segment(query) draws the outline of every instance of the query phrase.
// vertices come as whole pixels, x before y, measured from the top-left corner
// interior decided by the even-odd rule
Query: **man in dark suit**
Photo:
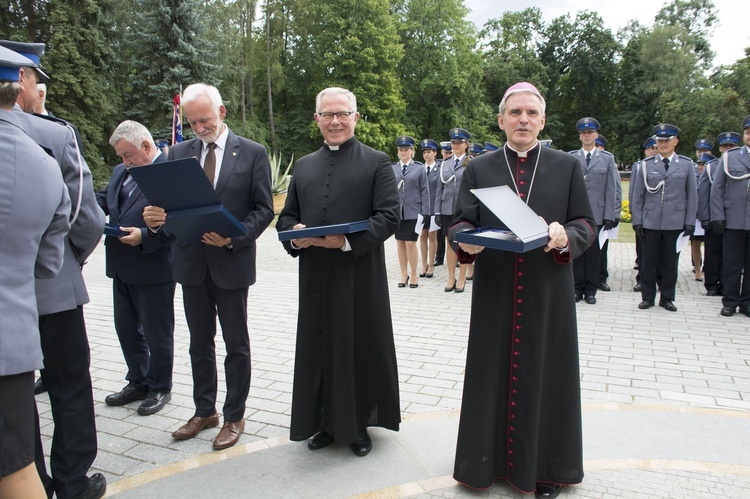
[[[129,173],[130,168],[166,161],[166,156],[158,150],[149,131],[139,123],[127,120],[118,126],[109,141],[123,162],[115,168],[108,186],[97,194],[97,200],[104,213],[109,216],[109,224],[129,233],[123,236],[107,235],[105,242],[107,276],[113,279],[113,297],[115,326],[128,369],[126,377],[128,384],[120,391],[105,397],[105,404],[112,406],[120,406],[136,400],[143,400],[137,412],[141,415],[151,415],[162,409],[171,398],[173,355],[174,312],[173,301],[175,288],[172,273],[174,239],[162,230],[154,237],[150,237],[142,216],[143,210],[149,203]]]
[[[61,499],[84,495],[88,498],[99,498],[106,492],[106,479],[101,473],[85,476],[97,455],[96,424],[90,370],[90,351],[82,307],[89,299],[82,272],[83,264],[101,240],[104,224],[104,215],[96,202],[91,173],[84,158],[74,128],[60,121],[31,115],[37,100],[37,83],[41,80],[48,81],[48,77],[41,68],[39,61],[45,44],[0,41],[1,45],[24,55],[35,63],[31,68],[21,68],[20,77],[21,91],[14,106],[15,116],[32,139],[50,152],[59,164],[71,201],[70,231],[65,240],[63,267],[53,279],[38,279],[35,285],[44,365],[42,380],[49,393],[54,426],[50,456],[51,478],[47,472],[40,429],[36,428],[36,466],[49,497],[54,494]]]
[[[247,324],[247,303],[248,289],[255,281],[255,241],[273,220],[270,168],[266,149],[258,143],[237,136],[223,123],[227,112],[216,87],[195,83],[186,88],[182,98],[183,112],[197,138],[170,147],[169,160],[197,157],[223,204],[247,229],[246,236],[229,238],[215,232],[206,232],[200,244],[190,244],[177,240],[175,249],[174,279],[182,285],[184,306],[191,338],[190,351],[194,385],[195,416],[171,435],[178,440],[191,439],[204,429],[217,426],[220,420],[216,410],[217,376],[214,344],[217,312],[227,350],[225,363],[227,394],[223,409],[224,425],[213,443],[214,449],[222,449],[235,445],[244,428],[245,405],[250,385],[250,348]],[[144,221],[157,232],[168,216],[161,207],[149,206],[144,209]]]

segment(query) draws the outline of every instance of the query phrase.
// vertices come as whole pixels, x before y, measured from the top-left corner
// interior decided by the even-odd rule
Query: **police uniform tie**
[[[211,143],[207,145],[208,151],[206,157],[204,161],[204,171],[212,187],[213,187],[214,183],[215,172],[216,166],[216,160],[215,149],[218,145],[215,143]]]
[[[429,176],[430,171],[430,167],[428,164],[426,167],[426,172]]]
[[[665,171],[668,171],[670,161],[669,158],[663,158],[663,160]]]
[[[402,164],[402,175],[405,175],[406,174],[407,166],[406,164]]]
[[[591,157],[591,152],[588,152],[586,156],[586,161],[587,167],[590,163]]]
[[[459,160],[456,156],[454,163],[454,169],[457,168],[458,168],[459,164]]]

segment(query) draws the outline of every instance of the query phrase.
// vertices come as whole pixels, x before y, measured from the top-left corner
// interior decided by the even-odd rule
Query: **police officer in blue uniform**
[[[440,180],[435,208],[436,214],[440,214],[442,232],[447,239],[449,230],[452,224],[454,209],[462,177],[469,160],[469,152],[471,135],[467,130],[460,128],[454,128],[449,131],[453,153],[453,159],[444,160],[440,169]],[[458,257],[452,248],[447,247],[447,261],[448,281],[444,291],[460,293],[464,291],[466,276],[469,264],[461,264],[457,283],[455,275],[455,268],[458,261]],[[449,241],[446,242],[449,247]]]
[[[609,239],[607,239],[601,249],[600,258],[600,273],[598,287],[599,290],[609,292],[611,289],[607,282],[609,277],[608,268],[608,255]],[[616,184],[615,215],[614,226],[617,227],[620,223],[622,207],[622,189],[619,171],[616,177]],[[607,139],[600,133],[595,140],[595,145],[598,150],[602,151],[606,151]]]
[[[711,154],[714,146],[712,141],[705,139],[700,139],[695,142],[696,156],[696,160],[700,159],[704,154]]]
[[[419,277],[432,278],[434,274],[434,262],[436,257],[438,240],[443,238],[438,238],[439,226],[435,222],[435,198],[437,191],[439,180],[439,170],[441,162],[437,160],[437,152],[440,147],[437,142],[431,139],[423,139],[420,143],[420,147],[424,161],[424,166],[427,178],[429,195],[430,199],[429,218],[425,220],[420,236],[420,251],[422,259],[422,271]],[[435,226],[438,230],[431,230]]]
[[[629,199],[631,206],[631,214],[632,210],[633,191],[636,184],[635,180],[640,169],[647,159],[657,154],[656,143],[656,136],[651,136],[641,145],[644,150],[645,158],[633,164],[631,168],[631,173],[629,187]],[[640,266],[642,259],[642,240],[639,234],[635,233],[635,239],[636,257],[634,270],[637,270],[636,277],[636,284],[633,289],[633,292],[641,292],[640,273]]]
[[[597,226],[597,232],[603,229],[608,230],[615,226],[617,181],[618,172],[612,154],[605,151],[601,151],[596,148],[595,143],[600,125],[596,118],[586,117],[578,121],[576,125],[582,145],[581,149],[569,152],[577,157],[583,172],[589,199]],[[573,261],[576,301],[583,299],[589,304],[595,304],[600,274],[600,248],[597,241]]]
[[[434,264],[436,266],[440,266],[444,264],[445,251],[446,241],[441,229],[438,235],[437,249]],[[453,153],[451,143],[450,141],[440,141],[440,153],[442,157],[439,167],[444,161],[453,159]],[[439,226],[441,223],[441,218],[438,211],[435,215],[436,222]],[[437,192],[434,197],[437,199]]]
[[[48,495],[54,494],[61,499],[83,495],[93,498],[101,497],[106,492],[106,478],[100,473],[86,476],[97,454],[97,443],[94,404],[90,372],[90,351],[85,324],[83,306],[89,299],[82,273],[82,267],[101,239],[104,226],[104,215],[96,202],[91,173],[82,155],[81,144],[75,130],[65,122],[57,118],[32,115],[38,97],[37,82],[50,80],[39,62],[45,48],[43,43],[0,41],[0,45],[20,53],[34,62],[33,69],[22,71],[20,81],[22,88],[14,108],[16,116],[29,136],[44,148],[51,150],[59,166],[71,200],[71,228],[65,240],[65,251],[62,268],[55,278],[36,280],[36,292],[40,333],[44,357],[43,382],[49,393],[54,426],[50,456],[51,478],[48,474],[38,424],[36,430],[36,466]]]
[[[731,149],[725,152],[720,160],[711,189],[711,218],[713,230],[723,234],[723,269],[722,280],[724,288],[723,307],[720,312],[722,316],[733,316],[738,306],[741,313],[750,317],[750,145],[750,115],[743,120],[743,134],[744,146]]]
[[[677,267],[679,255],[675,249],[677,240],[681,233],[692,235],[697,211],[697,194],[693,163],[690,158],[675,154],[675,148],[678,143],[679,128],[670,124],[660,124],[653,128],[656,139],[658,154],[644,162],[636,175],[631,204],[633,230],[643,238],[642,264],[641,268],[642,302],[638,305],[638,309],[647,309],[655,305],[657,274],[661,277],[660,288],[661,294],[659,305],[669,311],[674,312],[677,308],[674,303],[677,278]]]
[[[484,145],[484,152],[493,152],[499,150],[499,146],[498,146],[493,143],[489,142],[485,142]]]
[[[430,199],[425,168],[422,163],[413,160],[414,154],[415,139],[409,136],[399,136],[395,142],[398,148],[399,161],[393,164],[393,168],[399,192],[401,221],[395,236],[397,242],[398,258],[402,277],[397,286],[403,289],[408,284],[410,288],[418,288],[418,275],[417,266],[418,254],[417,245],[418,233],[415,231],[418,217],[428,215],[430,210]],[[408,274],[407,264],[411,271],[411,275]]]

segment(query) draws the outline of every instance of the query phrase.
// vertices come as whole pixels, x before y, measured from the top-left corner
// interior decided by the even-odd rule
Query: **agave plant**
[[[271,169],[272,191],[273,195],[285,193],[288,188],[291,178],[290,171],[293,165],[293,154],[290,161],[284,170],[282,170],[282,163],[280,155],[273,155],[269,159]]]

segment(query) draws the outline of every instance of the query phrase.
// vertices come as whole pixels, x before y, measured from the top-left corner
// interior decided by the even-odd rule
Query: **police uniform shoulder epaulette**
[[[578,149],[574,150],[569,151],[569,154],[575,154],[580,150]]]
[[[614,157],[614,156],[611,152],[604,150],[603,151],[599,151],[603,154]]]
[[[727,152],[729,152],[737,150],[742,148],[741,144],[740,146],[739,144],[738,146],[736,146],[726,151]]]
[[[45,115],[34,113],[33,112],[33,116],[47,120],[61,125],[66,126],[69,124],[66,120],[64,120],[55,116]]]
[[[414,164],[424,166],[424,163],[418,161],[414,161],[413,160]]]
[[[678,155],[678,157],[682,160],[684,160],[692,164],[693,162],[694,161],[690,158],[686,156],[682,155]]]

